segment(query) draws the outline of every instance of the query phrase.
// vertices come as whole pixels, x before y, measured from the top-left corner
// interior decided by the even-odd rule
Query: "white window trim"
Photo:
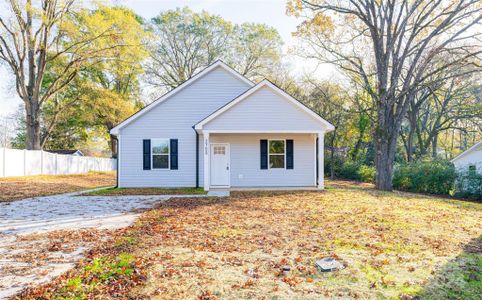
[[[272,169],[277,170],[275,169],[281,170],[286,169],[286,139],[268,139],[268,160],[267,158],[268,165],[268,169]],[[270,165],[270,155],[284,155],[284,163],[283,168],[272,168]],[[283,141],[284,143],[284,152],[283,154],[279,153],[275,153],[271,154],[270,151],[270,142],[272,141]]]
[[[170,170],[170,155],[171,157],[170,150],[170,139],[168,138],[151,138],[151,170],[158,170],[162,171],[166,170]],[[154,154],[153,151],[154,144],[153,141],[156,140],[167,140],[168,142],[168,153],[159,154]],[[168,164],[167,168],[154,168],[154,155],[167,155],[168,157]]]

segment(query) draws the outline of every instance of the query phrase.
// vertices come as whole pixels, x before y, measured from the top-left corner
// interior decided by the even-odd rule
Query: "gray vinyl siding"
[[[247,90],[250,86],[223,69],[218,67],[157,106],[120,130],[120,146],[119,187],[172,187],[195,186],[196,176],[196,135],[193,126],[211,113]],[[169,138],[178,139],[178,170],[143,170],[143,162],[142,139]],[[200,151],[200,184],[202,187],[202,138],[201,136]]]
[[[325,130],[320,123],[301,109],[268,87],[262,88],[246,98],[203,126],[203,130],[253,130],[257,131],[261,130],[272,131],[278,130],[283,131],[287,130],[292,131],[323,131]]]
[[[210,142],[230,143],[230,178],[232,187],[311,187],[316,186],[316,159],[315,155],[316,149],[315,138],[313,134],[210,134]],[[294,169],[268,169],[264,170],[260,169],[260,139],[294,139]]]

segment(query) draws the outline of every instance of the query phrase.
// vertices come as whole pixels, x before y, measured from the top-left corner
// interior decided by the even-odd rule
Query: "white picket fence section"
[[[86,173],[90,171],[112,171],[116,170],[116,159],[68,155],[56,154],[40,150],[22,150],[16,149],[0,148],[0,177],[21,176],[38,175],[42,174],[49,175],[74,174]]]

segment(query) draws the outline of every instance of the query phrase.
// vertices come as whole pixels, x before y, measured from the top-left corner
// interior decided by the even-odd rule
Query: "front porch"
[[[226,197],[230,196],[230,192],[237,191],[317,191],[321,189],[317,186],[297,187],[288,187],[290,186],[284,187],[275,186],[267,187],[241,187],[221,188],[213,187],[211,186],[208,192],[208,196]]]
[[[201,131],[202,145],[202,166],[203,186],[205,191],[211,191],[210,195],[223,196],[228,195],[229,191],[240,190],[318,190],[324,188],[323,163],[317,164],[324,161],[323,152],[317,149],[324,149],[324,132],[302,131],[287,132],[283,131],[228,131]],[[263,140],[267,150],[263,154]]]

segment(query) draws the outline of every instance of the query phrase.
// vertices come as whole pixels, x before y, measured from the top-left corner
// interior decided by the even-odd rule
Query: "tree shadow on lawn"
[[[425,299],[481,299],[482,291],[482,235],[473,239],[464,247],[464,251],[454,259],[450,261],[439,270],[429,282],[425,285],[420,293],[420,298]]]

